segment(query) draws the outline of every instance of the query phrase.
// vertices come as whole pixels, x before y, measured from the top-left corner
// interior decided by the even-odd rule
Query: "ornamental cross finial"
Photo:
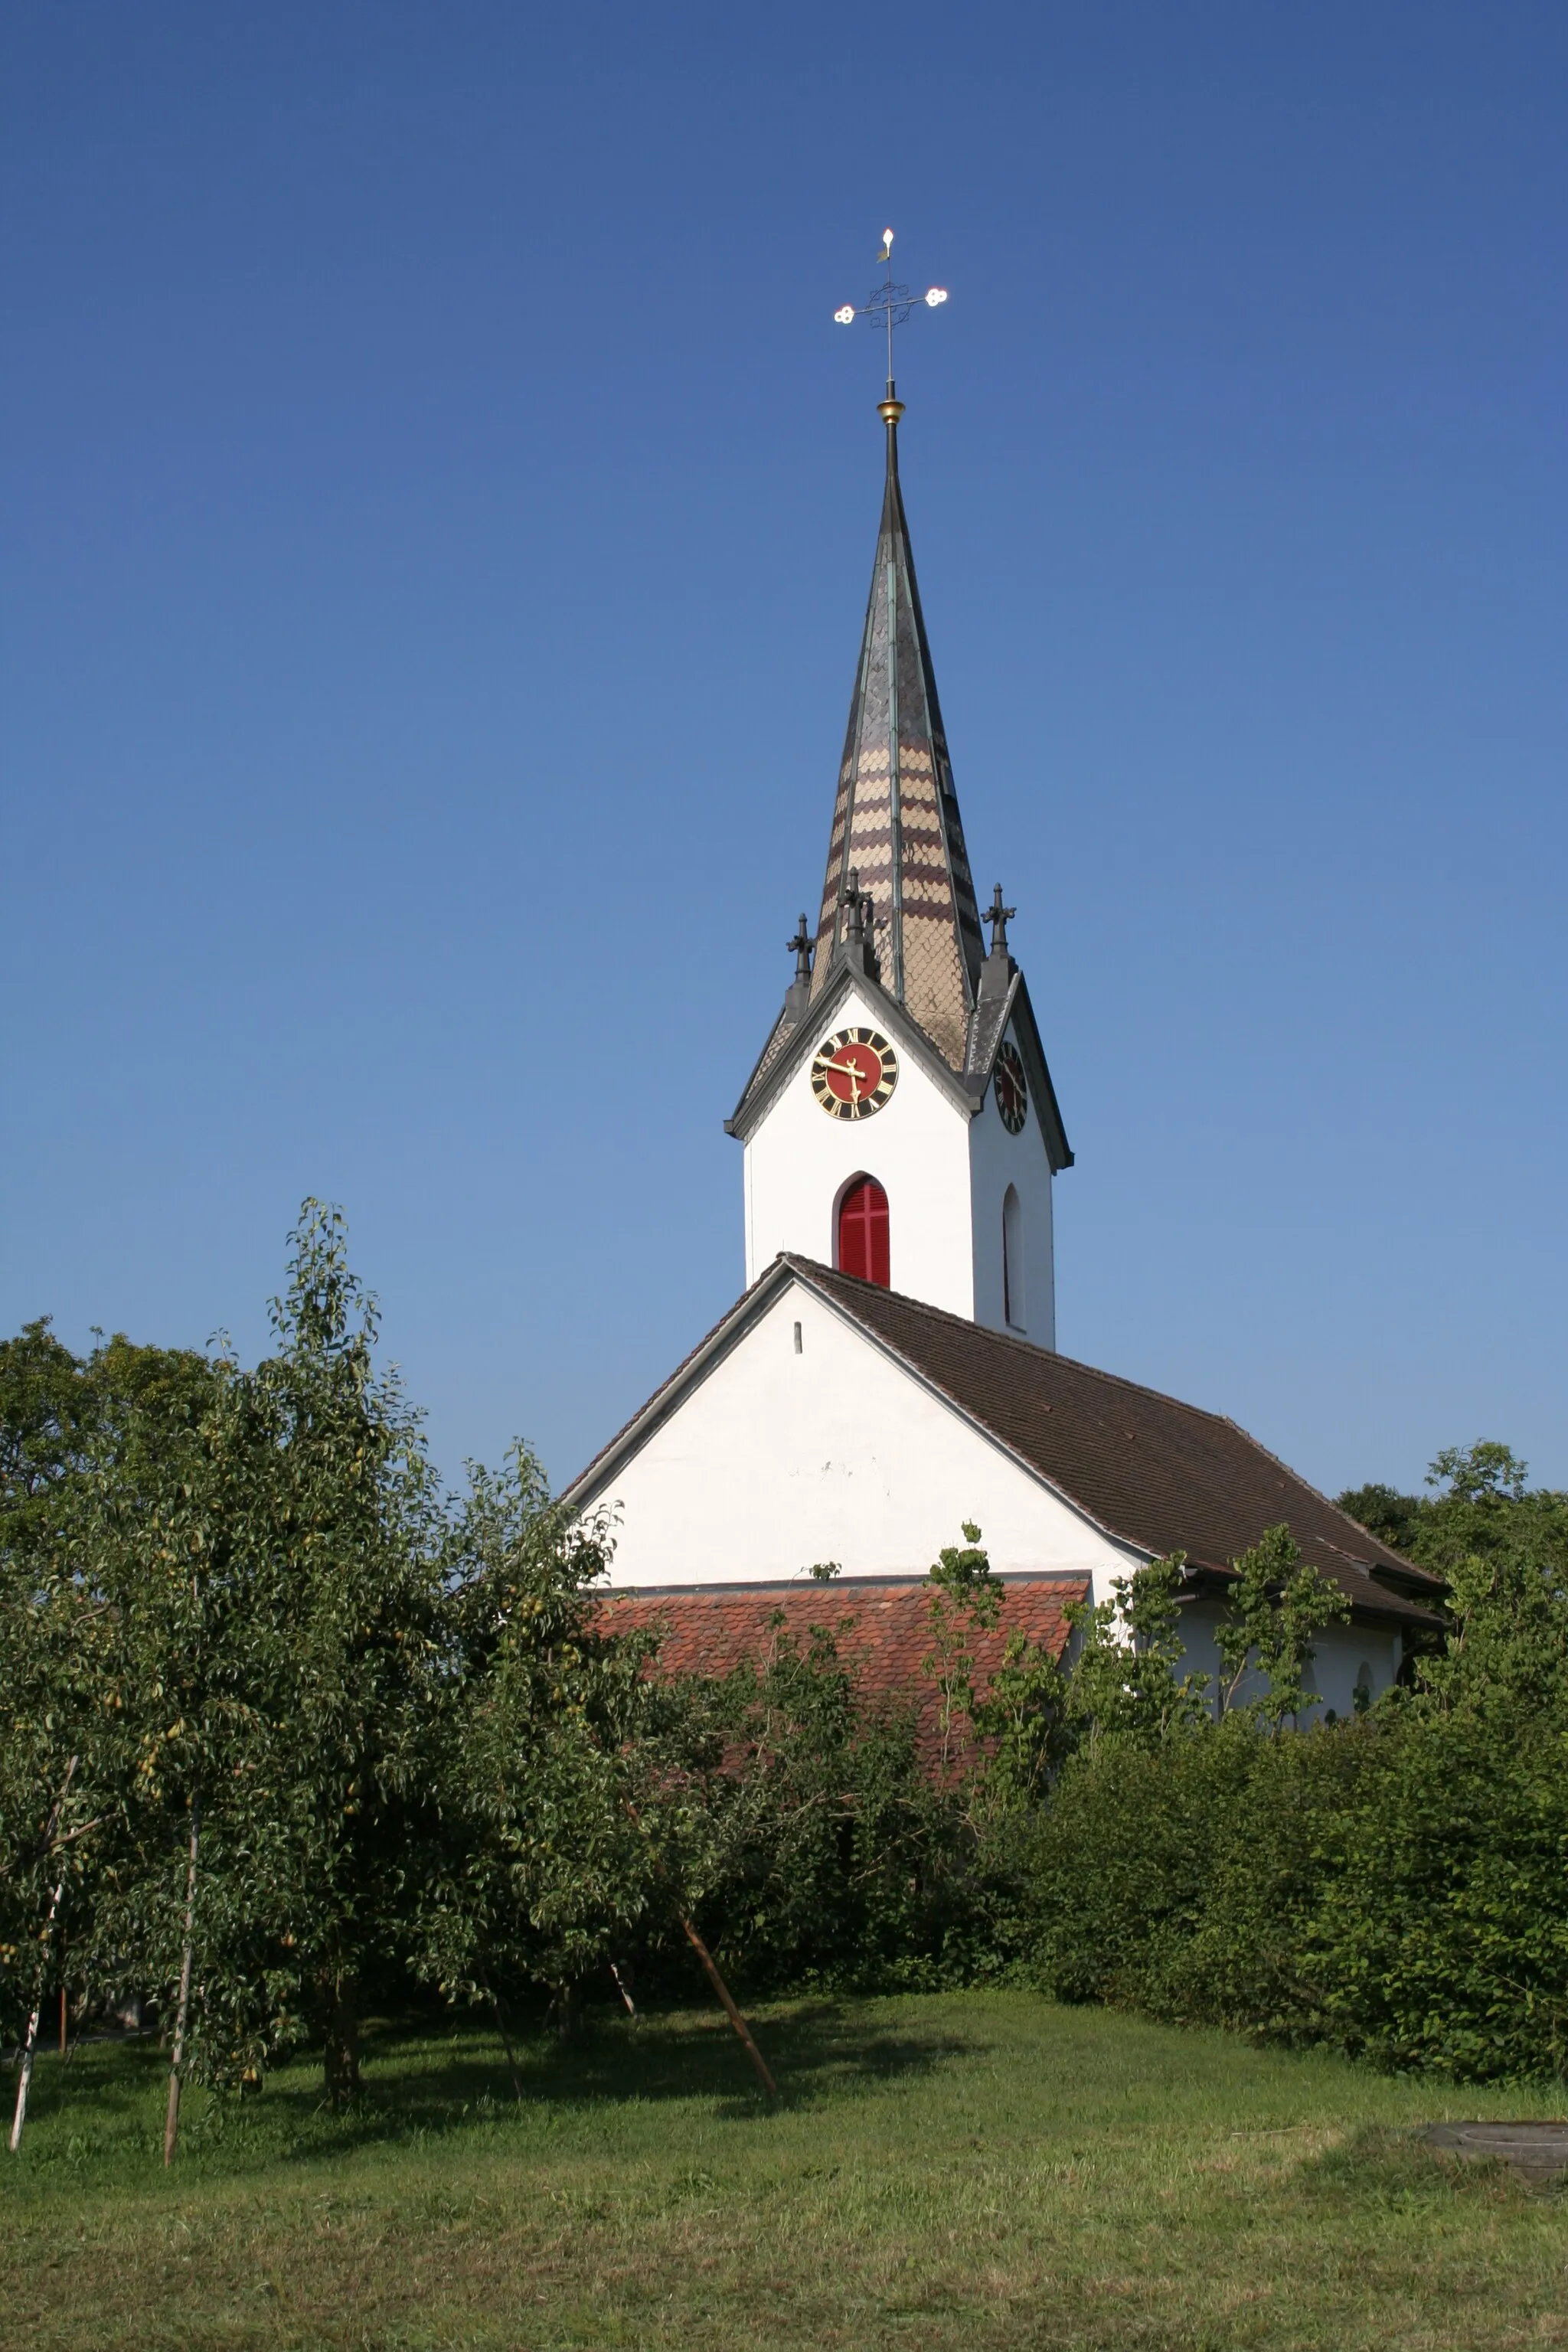
[[[1008,953],[1006,924],[1016,917],[1016,908],[1004,906],[1002,886],[998,883],[994,887],[993,902],[985,911],[984,919],[990,924],[992,932],[991,955],[1003,956]]]
[[[894,283],[891,268],[891,251],[894,232],[890,227],[884,230],[882,249],[876,258],[886,267],[887,275],[881,287],[873,289],[863,306],[843,305],[833,314],[837,322],[849,324],[858,317],[866,318],[874,327],[879,323],[885,327],[887,352],[887,396],[889,402],[894,398],[893,354],[893,329],[906,322],[917,304],[922,301],[928,308],[936,309],[949,299],[946,289],[932,286],[921,296],[912,295],[908,286]]]
[[[797,933],[786,943],[786,949],[795,956],[795,980],[797,984],[808,982],[811,977],[811,951],[813,941],[807,930],[806,917],[803,911],[799,917]]]

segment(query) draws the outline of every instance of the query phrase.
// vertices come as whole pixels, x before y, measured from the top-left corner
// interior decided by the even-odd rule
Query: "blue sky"
[[[337,1199],[444,1468],[527,1434],[563,1481],[719,1315],[742,1285],[740,1150],[721,1131],[789,976],[783,943],[819,883],[879,501],[879,348],[830,313],[868,293],[884,222],[908,278],[952,290],[902,341],[906,495],[976,880],[1004,880],[1078,1163],[1058,1183],[1059,1342],[1068,1352],[1231,1413],[1319,1484],[1417,1479],[1439,1445],[1498,1435],[1568,1485],[1564,875],[1568,870],[1563,270],[1568,16],[1559,5],[1095,4],[675,8],[73,3],[10,10],[4,28],[5,540],[0,1328],[47,1311],[74,1345],[94,1326],[257,1353],[300,1196]]]

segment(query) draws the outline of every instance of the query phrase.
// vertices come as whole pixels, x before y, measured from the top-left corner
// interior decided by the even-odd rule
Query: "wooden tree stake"
[[[778,2094],[776,2084],[745,2021],[708,1949],[689,1917],[681,1913],[680,1923],[747,2053],[770,2098],[776,2100]]]

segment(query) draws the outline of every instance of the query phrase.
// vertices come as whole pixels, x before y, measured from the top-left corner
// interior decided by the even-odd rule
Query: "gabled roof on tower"
[[[851,915],[845,899],[853,874],[869,908],[868,933],[885,990],[905,1006],[956,1072],[963,1069],[984,948],[920,600],[898,469],[897,430],[902,404],[890,397],[880,405],[887,430],[887,475],[876,557],[834,814],[817,930],[813,991],[821,993]]]
[[[731,1135],[746,1140],[852,993],[858,995],[900,1048],[923,1066],[950,1098],[972,1116],[981,1108],[1005,1032],[1012,1026],[1024,1058],[1029,1092],[1053,1173],[1074,1163],[1023,975],[1005,957],[1008,976],[993,996],[982,992],[970,1018],[965,1053],[956,1069],[921,1027],[874,978],[840,957],[817,999],[804,1007],[786,1003],[725,1129]]]

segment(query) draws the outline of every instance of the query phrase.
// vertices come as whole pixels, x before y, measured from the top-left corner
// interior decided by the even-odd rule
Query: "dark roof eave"
[[[1445,1620],[1430,1611],[1390,1594],[1371,1600],[1348,1591],[1331,1571],[1321,1570],[1350,1604],[1351,1623],[1409,1629],[1415,1625],[1424,1630],[1442,1631]],[[1185,1582],[1189,1597],[1221,1598],[1238,1580],[1235,1569],[1209,1562],[1189,1561]]]

